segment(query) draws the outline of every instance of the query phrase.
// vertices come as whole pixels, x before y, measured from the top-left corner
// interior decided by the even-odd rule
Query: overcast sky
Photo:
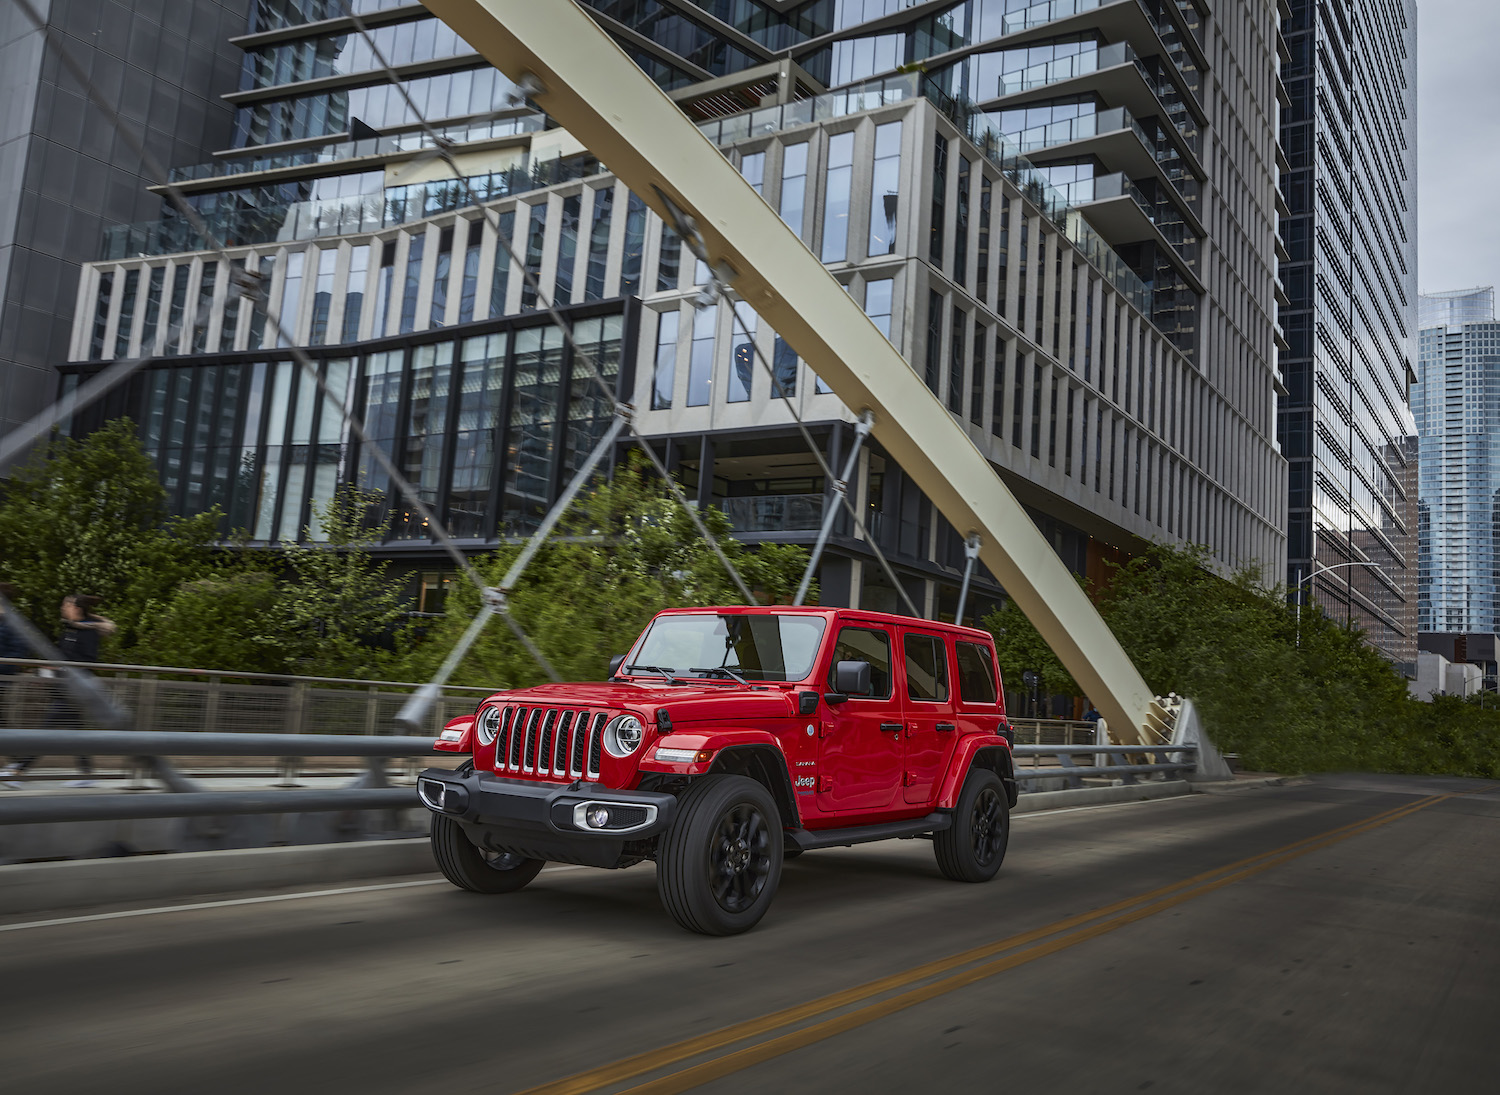
[[[1500,4],[1493,0],[1418,0],[1418,122],[1419,191],[1418,273],[1419,291],[1428,292],[1500,284]]]

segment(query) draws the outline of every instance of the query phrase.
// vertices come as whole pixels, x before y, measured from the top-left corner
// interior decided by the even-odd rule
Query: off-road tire
[[[435,860],[443,875],[456,887],[475,893],[500,894],[518,891],[535,878],[545,864],[543,860],[525,858],[511,853],[491,853],[483,851],[474,845],[457,822],[446,816],[435,814],[431,817],[430,840]]]
[[[781,820],[773,797],[763,785],[745,776],[717,773],[694,780],[678,800],[676,817],[657,845],[657,876],[659,896],[666,910],[685,929],[707,935],[731,935],[753,928],[769,908],[779,883],[784,853]]]
[[[974,768],[969,771],[955,809],[951,828],[933,833],[933,846],[939,868],[946,877],[954,881],[983,882],[992,880],[1002,864],[1008,843],[1009,811],[1006,790],[1000,778],[990,769]]]

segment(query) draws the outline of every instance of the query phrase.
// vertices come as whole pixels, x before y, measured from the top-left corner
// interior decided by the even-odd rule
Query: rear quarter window
[[[960,697],[964,704],[995,704],[997,700],[994,665],[990,650],[985,646],[976,643],[957,641],[956,648]]]

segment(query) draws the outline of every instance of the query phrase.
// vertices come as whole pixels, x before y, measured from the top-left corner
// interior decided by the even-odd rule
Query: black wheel
[[[997,774],[987,769],[974,768],[970,771],[958,800],[952,828],[933,834],[933,845],[938,865],[945,876],[955,881],[984,882],[993,878],[1003,862],[1008,842],[1009,810],[1005,789]]]
[[[435,860],[442,873],[455,886],[475,893],[498,894],[519,891],[535,878],[545,864],[543,860],[525,858],[513,853],[498,853],[480,849],[472,843],[459,825],[449,817],[434,814],[431,821],[430,838]]]
[[[757,923],[768,909],[779,883],[784,853],[781,820],[772,796],[763,785],[745,776],[712,774],[692,782],[679,800],[675,819],[658,844],[657,859],[658,890],[664,907],[683,928],[708,935],[728,935],[746,931]]]

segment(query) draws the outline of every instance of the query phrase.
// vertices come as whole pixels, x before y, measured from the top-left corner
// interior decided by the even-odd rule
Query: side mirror
[[[618,671],[625,661],[627,655],[622,654],[612,657],[610,661],[608,678],[613,679]]]
[[[871,694],[871,665],[866,661],[841,661],[836,664],[834,677],[836,691],[849,696],[862,696]]]

